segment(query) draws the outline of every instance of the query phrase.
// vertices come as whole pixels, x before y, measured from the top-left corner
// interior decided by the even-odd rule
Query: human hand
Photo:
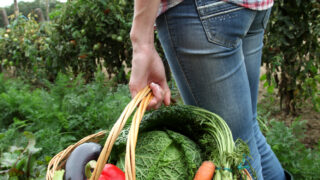
[[[132,98],[142,89],[149,84],[150,89],[151,89],[154,96],[148,105],[148,109],[158,109],[161,105],[163,101],[166,106],[170,105],[170,98],[171,94],[166,79],[164,66],[162,61],[155,49],[153,45],[143,45],[145,46],[137,45],[133,45],[133,49],[132,70],[129,85]]]

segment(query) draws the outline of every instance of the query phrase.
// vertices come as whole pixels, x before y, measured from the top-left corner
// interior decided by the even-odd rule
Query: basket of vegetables
[[[151,112],[144,115],[146,109],[149,102],[152,97],[150,90],[147,86],[129,103],[113,127],[110,132],[102,131],[86,137],[58,154],[49,162],[47,173],[46,180],[70,179],[85,180],[83,179],[98,180],[125,180],[150,180],[154,179],[161,180],[172,180],[179,179],[184,180],[188,179],[193,180],[211,180],[252,179],[246,168],[245,163],[249,150],[246,144],[240,140],[234,142],[230,129],[221,117],[206,110],[196,107],[184,105],[180,106],[176,105],[159,109]],[[102,149],[97,143],[91,143],[103,138],[105,134],[109,135]],[[126,125],[126,121],[134,111],[138,105],[130,125]]]

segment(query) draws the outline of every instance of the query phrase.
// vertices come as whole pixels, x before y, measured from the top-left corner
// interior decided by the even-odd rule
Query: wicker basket
[[[149,103],[152,98],[152,94],[149,87],[146,87],[136,95],[134,99],[128,104],[115,124],[109,133],[108,137],[98,159],[96,166],[90,180],[98,180],[101,173],[106,163],[111,152],[113,146],[116,140],[127,121],[137,106],[139,105],[133,117],[132,122],[128,136],[126,147],[125,166],[125,180],[136,180],[135,165],[135,150],[138,134],[139,126],[146,109]],[[86,142],[97,142],[104,137],[107,132],[105,131],[101,131],[99,132],[88,136],[84,138],[62,151],[52,158],[48,165],[46,176],[46,180],[53,180],[53,178],[55,171],[62,169],[65,165],[68,157],[75,148],[82,144]],[[245,168],[244,172],[247,176],[249,180],[253,179]]]
[[[125,164],[125,172],[126,180],[135,180],[135,149],[137,140],[139,125],[146,109],[152,97],[149,87],[146,87],[136,95],[136,97],[128,104],[115,124],[109,133],[108,137],[98,159],[96,167],[90,179],[91,180],[98,180],[102,170],[107,161],[110,154],[113,146],[116,140],[127,121],[137,106],[140,105],[136,111],[132,120],[132,124],[129,133],[127,142]],[[46,180],[52,180],[55,172],[65,167],[66,160],[73,150],[78,146],[86,142],[96,142],[103,138],[107,131],[102,131],[95,134],[90,135],[82,139],[78,142],[70,146],[53,157],[49,163],[47,170],[46,176]]]

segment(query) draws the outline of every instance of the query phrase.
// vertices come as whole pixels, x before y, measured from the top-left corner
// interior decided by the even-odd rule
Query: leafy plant
[[[320,102],[319,89],[320,45],[319,41],[320,33],[320,2],[316,0],[305,2],[298,0],[288,1],[280,0],[275,2],[269,25],[266,32],[264,54],[263,59],[266,64],[267,70],[267,77],[270,87],[276,87],[280,96],[280,106],[283,105],[286,112],[296,113],[296,108],[300,102],[304,102],[306,99],[310,99],[314,105],[315,109],[319,110]]]
[[[192,179],[194,176],[197,169],[201,163],[200,149],[195,143],[185,136],[181,134],[169,130],[163,131],[156,130],[142,133],[139,137],[136,149],[136,164],[137,179],[154,179],[165,180],[172,179],[170,180],[179,179]],[[117,166],[124,170],[125,164],[125,149],[122,149],[119,160],[117,163]]]
[[[27,18],[23,16],[19,16],[17,19],[13,20],[7,29],[2,29],[0,32],[0,72],[6,70],[12,72],[21,77],[28,77],[25,79],[30,79],[30,81],[41,78],[45,76],[45,67],[44,58],[48,49],[48,44],[47,46],[46,41],[48,34],[48,26],[44,24],[38,24],[31,14]],[[11,19],[14,19],[14,16],[10,16]]]
[[[36,8],[41,8],[44,13],[46,10],[46,9],[44,1],[40,0],[35,0],[31,2],[22,1],[18,2],[19,12],[23,15],[27,17],[28,15],[29,14],[33,12]],[[54,0],[50,0],[50,5],[49,3],[50,9],[50,10],[54,10],[56,7],[61,5],[62,4],[60,1]],[[12,5],[7,7],[5,7],[5,9],[8,15],[14,14],[14,8],[13,1],[11,1],[12,3]],[[4,26],[2,16],[0,16],[0,27],[2,27]]]
[[[0,147],[1,152],[7,149],[12,145],[21,146],[21,142],[16,138],[21,132],[26,131],[32,132],[37,140],[37,145],[43,148],[39,155],[41,159],[46,156],[51,156],[62,150],[74,142],[88,135],[100,130],[110,128],[120,115],[124,107],[131,100],[128,87],[124,85],[118,85],[118,87],[111,87],[105,78],[104,74],[98,72],[95,76],[96,81],[85,85],[84,80],[81,76],[76,77],[60,74],[54,84],[46,82],[46,89],[40,88],[34,89],[29,85],[25,84],[23,80],[12,79],[4,80],[0,74],[0,83],[4,83],[4,89],[0,94],[0,107],[3,111],[0,112],[0,133],[4,133]],[[19,128],[12,124],[20,124]]]
[[[83,73],[86,81],[91,81],[99,65],[104,68],[111,78],[114,75],[118,82],[127,82],[125,67],[131,67],[131,44],[129,38],[133,9],[133,3],[122,0],[115,0],[111,1],[99,0],[94,1],[86,0],[77,0],[75,1],[68,1],[59,13],[55,12],[54,30],[50,40],[50,46],[51,50],[46,59],[52,69],[50,72],[57,73],[60,71],[67,72],[70,68],[75,75]]]
[[[41,161],[37,160],[37,155],[41,148],[36,148],[35,146],[36,142],[35,137],[32,133],[25,131],[23,139],[27,141],[27,145],[24,147],[10,146],[8,152],[4,152],[0,154],[0,178],[10,179],[15,178],[24,180],[31,179],[43,179],[45,176],[46,168],[45,164]]]
[[[312,149],[306,148],[304,144],[301,143],[301,141],[304,137],[305,128],[306,121],[302,121],[299,119],[295,120],[289,128],[283,122],[275,121],[274,120],[270,122],[271,127],[266,135],[268,143],[269,143],[283,166],[286,169],[294,175],[295,179],[306,179],[304,180],[319,179],[320,177],[320,172],[318,171],[320,167],[320,148]]]
[[[243,174],[243,164],[247,155],[249,154],[249,148],[245,143],[239,139],[234,142],[230,129],[223,119],[217,115],[213,113],[198,107],[184,105],[161,108],[145,115],[141,122],[139,132],[142,133],[158,130],[169,130],[180,133],[194,141],[200,148],[201,152],[201,158],[204,160],[211,160],[218,167],[214,179],[223,179],[244,178],[245,174]],[[149,161],[149,157],[160,156],[162,155],[152,150],[147,151],[143,148],[146,146],[160,146],[164,145],[164,147],[158,148],[165,150],[167,145],[162,144],[164,141],[154,141],[149,144],[147,139],[141,146],[137,145],[144,153],[141,162]],[[187,160],[184,170],[188,168],[188,179],[193,178],[195,171],[189,171],[192,170],[196,170],[194,163],[196,158],[194,158],[195,153],[184,158]],[[115,148],[115,154],[121,152],[121,148],[126,141],[124,137],[128,137],[124,134],[129,131],[124,131],[117,144],[119,149]],[[157,163],[151,166],[151,173],[162,171],[162,169],[157,167]],[[182,145],[181,152],[185,151],[183,143],[184,145],[187,141],[180,138],[176,141]],[[150,163],[142,163],[140,167],[143,168],[149,169]],[[159,179],[168,179],[168,176],[172,175],[171,173],[165,174]],[[178,173],[174,173],[173,177],[181,176]],[[251,169],[252,174],[255,178],[255,172]],[[168,133],[171,139],[175,139],[169,133]],[[190,149],[193,146],[187,145]],[[148,177],[145,179],[153,179]],[[186,179],[183,177],[180,179]]]
[[[132,50],[129,35],[133,13],[133,1],[117,0],[108,1],[102,0],[91,1],[89,0],[76,0],[69,1],[63,6],[58,5],[50,14],[51,22],[37,23],[36,18],[32,13],[26,17],[22,15],[15,21],[12,15],[11,23],[7,29],[0,29],[0,72],[13,72],[15,76],[23,77],[38,85],[43,85],[42,79],[47,79],[52,82],[54,82],[59,73],[71,73],[76,77],[81,74],[87,83],[94,80],[94,73],[98,70],[103,69],[108,75],[109,79],[113,79],[116,83],[127,83],[130,71],[132,55]],[[156,37],[155,45],[162,58],[165,58],[159,42]],[[168,79],[170,79],[170,73],[167,62],[164,60]]]

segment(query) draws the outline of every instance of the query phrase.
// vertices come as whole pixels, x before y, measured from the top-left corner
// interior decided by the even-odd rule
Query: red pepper
[[[125,180],[125,174],[121,169],[116,166],[112,164],[106,164],[99,178],[99,180]]]

